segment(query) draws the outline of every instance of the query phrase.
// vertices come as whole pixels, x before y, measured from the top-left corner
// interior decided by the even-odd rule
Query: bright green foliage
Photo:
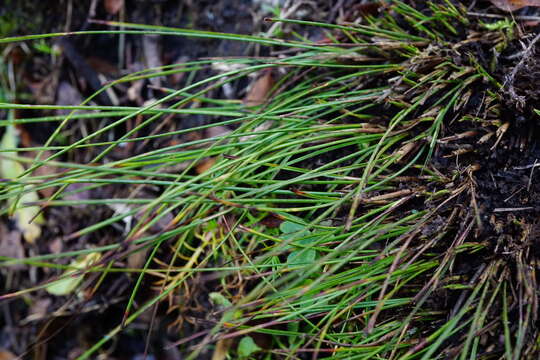
[[[255,353],[261,350],[261,349],[255,342],[252,337],[248,336],[244,336],[240,341],[238,347],[238,355],[242,358],[246,358]]]

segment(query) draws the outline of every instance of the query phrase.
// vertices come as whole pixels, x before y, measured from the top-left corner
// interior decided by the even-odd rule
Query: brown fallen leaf
[[[14,355],[14,354],[7,350],[2,348],[0,348],[0,360],[13,360],[18,359],[18,357]]]
[[[511,12],[522,8],[527,6],[540,7],[540,0],[490,0],[492,4],[502,10]]]
[[[101,57],[95,56],[88,56],[86,59],[88,64],[98,73],[100,73],[108,77],[114,77],[118,75],[120,71],[117,67],[110,62],[106,60]]]
[[[284,220],[280,218],[273,214],[268,214],[270,215],[265,216],[259,223],[269,228],[279,228],[279,227],[283,221]]]
[[[216,158],[206,158],[197,164],[196,169],[197,174],[201,174],[205,172],[211,168],[215,163],[216,162]]]
[[[118,13],[124,5],[124,0],[105,0],[104,5],[106,10],[110,15],[114,15]]]
[[[250,106],[248,107],[257,106],[263,104],[267,99],[271,89],[274,85],[275,81],[271,70],[266,70],[264,74],[255,81],[250,88],[246,97],[244,100],[245,105]]]
[[[142,267],[146,262],[148,253],[150,249],[148,248],[144,249],[140,249],[138,244],[131,242],[128,247],[128,253],[130,253],[127,258],[127,267],[131,269],[138,269]]]
[[[226,359],[228,352],[228,351],[232,344],[232,339],[220,339],[216,344],[214,352],[212,356],[212,360],[222,360]]]
[[[396,155],[396,160],[398,163],[402,163],[410,153],[416,149],[418,144],[414,142],[409,142],[411,143],[407,143],[399,148],[397,151],[395,151],[394,155]]]

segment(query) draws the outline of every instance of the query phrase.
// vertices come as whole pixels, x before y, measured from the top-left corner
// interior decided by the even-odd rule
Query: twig
[[[496,14],[481,13],[475,12],[467,12],[467,15],[479,17],[494,18],[501,19],[508,18],[508,16]],[[538,16],[513,16],[513,18],[517,20],[532,21],[540,21],[540,17]]]
[[[540,162],[539,164],[535,159],[535,163],[528,165],[522,166],[518,166],[512,168],[515,170],[524,170],[540,166]]]
[[[532,184],[533,172],[534,172],[535,166],[537,163],[538,159],[535,159],[535,161],[532,167],[531,166],[531,170],[528,182],[527,191],[530,191],[530,188]]]
[[[492,211],[495,212],[508,212],[521,211],[525,211],[534,210],[534,207],[522,207],[520,208],[496,208]]]

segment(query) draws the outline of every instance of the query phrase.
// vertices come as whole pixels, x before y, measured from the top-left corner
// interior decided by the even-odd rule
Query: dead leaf
[[[283,220],[273,214],[270,214],[265,217],[259,222],[260,224],[264,225],[269,228],[279,228],[279,227],[283,221]]]
[[[217,137],[224,136],[232,132],[230,129],[224,126],[216,126],[208,128],[207,127],[205,134],[207,138],[212,138]]]
[[[146,262],[148,253],[150,249],[148,248],[144,249],[140,249],[138,244],[131,242],[127,250],[129,254],[127,258],[127,264],[128,268],[133,269],[138,269],[142,267]]]
[[[97,72],[110,77],[114,77],[118,75],[120,71],[116,66],[101,57],[95,56],[88,56],[86,59],[88,64]]]
[[[161,38],[157,35],[149,35],[142,38],[142,44],[145,61],[148,68],[158,68],[163,66],[160,55],[161,54],[160,47]],[[162,76],[157,77],[153,77],[149,78],[151,84],[157,87],[161,87],[161,81],[165,78]]]
[[[532,28],[538,26],[540,23],[540,21],[525,21],[524,23],[523,21],[523,26],[527,28]]]
[[[0,360],[14,360],[18,359],[18,357],[14,355],[14,354],[7,350],[2,348],[0,348]]]
[[[228,352],[228,351],[232,344],[232,339],[220,339],[216,344],[214,352],[212,356],[212,360],[222,360],[226,359]]]
[[[177,71],[179,72],[175,72],[171,75],[169,77],[171,84],[176,86],[180,84],[181,80],[186,76],[186,72],[184,71]],[[185,56],[186,55],[182,55],[172,62],[173,64],[177,64],[179,65],[189,61],[189,57]]]
[[[396,155],[397,162],[399,163],[403,162],[407,155],[417,148],[417,144],[414,142],[409,142],[411,143],[407,143],[399,148],[394,154]]]
[[[131,210],[130,206],[126,204],[108,204],[109,208],[113,209],[115,215],[124,215],[123,219],[122,217],[122,222],[123,220],[125,226],[124,231],[125,234],[129,233],[131,229],[133,219],[133,215],[128,215],[128,214]]]
[[[4,52],[4,60],[6,64],[9,61],[15,65],[17,66],[21,64],[29,54],[26,53],[22,46],[15,46],[8,50],[10,48],[5,49],[9,52]]]
[[[39,206],[26,206],[25,203],[36,203],[40,199],[35,191],[31,191],[20,196],[19,200],[20,202],[15,211],[14,216],[16,220],[18,228],[22,231],[23,237],[27,242],[33,244],[41,235],[41,225],[45,223],[41,210]]]
[[[540,7],[540,0],[490,0],[492,4],[502,10],[511,12],[516,10],[527,6]]]
[[[114,15],[118,13],[124,5],[124,0],[105,0],[104,5],[106,10],[110,15]]]
[[[23,246],[21,242],[21,234],[16,231],[10,231],[4,223],[0,223],[0,254],[3,256],[12,258],[17,259],[24,259],[24,250]],[[20,270],[24,268],[24,264],[19,264],[9,267],[14,270]]]
[[[203,160],[197,164],[196,169],[197,174],[201,174],[209,170],[216,162],[216,158],[214,158],[210,157],[212,158],[207,158]]]
[[[267,99],[270,92],[275,83],[275,81],[271,70],[266,70],[264,74],[255,81],[250,88],[246,97],[244,100],[245,105],[250,107],[259,105],[264,104]]]
[[[16,125],[16,128],[19,139],[19,147],[31,147],[36,145],[32,143],[32,136],[31,136],[29,131],[24,126],[20,125]],[[29,157],[32,155],[28,155]]]
[[[52,254],[57,254],[61,253],[63,247],[63,243],[62,238],[58,237],[56,237],[56,238],[49,242],[48,246],[49,250]]]
[[[140,105],[144,102],[144,101],[141,94],[145,83],[144,82],[143,80],[136,80],[138,81],[134,81],[128,89],[127,93],[128,97],[129,100],[135,102]]]

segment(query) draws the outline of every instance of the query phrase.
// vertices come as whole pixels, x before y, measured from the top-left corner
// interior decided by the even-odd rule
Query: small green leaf
[[[218,306],[222,307],[227,308],[232,306],[232,304],[226,297],[221,294],[217,292],[213,292],[209,294],[209,297],[212,303]]]
[[[248,336],[244,336],[240,341],[238,347],[238,355],[242,357],[248,357],[252,354],[258,351],[262,350],[255,342],[252,337]]]
[[[300,231],[298,232],[286,233],[281,236],[283,240],[289,240],[294,239],[298,241],[294,241],[303,244],[303,240],[302,238],[305,238],[309,236],[311,232],[307,231]],[[307,242],[310,243],[310,241]],[[302,240],[298,240],[301,239],[302,239]]]
[[[52,283],[46,287],[46,291],[53,295],[60,296],[67,295],[74,291],[82,280],[82,276],[72,277],[68,275],[74,271],[64,274],[61,276],[66,277]]]
[[[325,221],[321,221],[319,225],[322,226],[327,227],[331,227],[332,225],[332,220],[323,220]]]
[[[305,229],[305,226],[292,222],[289,221],[285,221],[280,224],[280,230],[284,233],[292,233],[300,231]]]
[[[315,235],[307,236],[310,234],[306,234],[303,238],[300,238],[300,236],[298,241],[295,241],[295,244],[304,245],[308,245],[317,243],[321,238],[321,236],[319,235]]]
[[[221,309],[225,309],[232,308],[233,304],[223,295],[217,292],[213,292],[209,294],[210,301],[216,306]],[[231,321],[235,319],[241,318],[243,313],[240,309],[230,309],[225,311],[222,317],[222,321],[227,322]]]
[[[314,262],[316,258],[317,254],[316,250],[310,249],[303,249],[299,250],[296,250],[290,253],[287,259],[287,265],[290,266],[306,265]]]
[[[97,261],[98,261],[101,256],[99,253],[90,253],[83,258],[75,261],[71,263],[71,266],[75,268],[64,272],[59,280],[55,281],[48,285],[45,289],[49,294],[60,296],[67,295],[71,293],[76,289],[83,279],[84,273],[76,276],[70,275],[79,271],[80,270],[90,266]]]

